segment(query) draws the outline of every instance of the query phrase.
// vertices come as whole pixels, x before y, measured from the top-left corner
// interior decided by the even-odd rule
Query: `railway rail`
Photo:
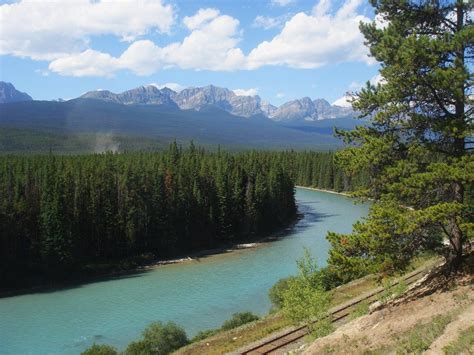
[[[290,329],[245,348],[233,354],[247,354],[251,355],[266,354],[274,354],[280,349],[299,340],[308,334],[308,326],[299,326]],[[330,318],[332,323],[339,323],[346,319],[350,315],[357,305],[363,302],[372,302],[376,300],[380,294],[385,291],[382,286],[372,291],[371,291],[341,305],[335,307],[330,310],[327,316]],[[395,286],[404,280],[409,286],[422,278],[430,270],[424,269],[414,271],[406,275],[394,283]]]

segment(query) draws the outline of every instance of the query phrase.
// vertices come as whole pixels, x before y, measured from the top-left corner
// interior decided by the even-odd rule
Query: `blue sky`
[[[363,0],[322,1],[290,0],[186,0],[147,0],[121,1],[103,0],[97,1],[77,0],[37,2],[39,1],[0,2],[0,80],[11,82],[20,90],[29,93],[34,99],[74,98],[89,90],[104,89],[119,92],[142,85],[153,83],[159,86],[169,84],[175,88],[213,84],[235,90],[239,93],[256,94],[276,105],[299,97],[324,98],[333,102],[349,91],[358,89],[362,83],[377,76],[378,66],[368,55],[357,26],[360,21],[371,21],[374,17],[370,6]]]

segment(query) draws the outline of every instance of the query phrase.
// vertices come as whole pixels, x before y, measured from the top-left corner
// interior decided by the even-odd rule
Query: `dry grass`
[[[458,338],[442,349],[447,355],[466,354],[472,354],[474,351],[474,326],[472,326],[467,329],[461,332]]]

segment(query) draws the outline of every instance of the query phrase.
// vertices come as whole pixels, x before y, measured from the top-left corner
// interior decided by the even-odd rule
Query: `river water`
[[[0,354],[78,354],[95,342],[113,345],[122,350],[132,340],[137,339],[146,325],[157,320],[166,321],[171,320],[184,327],[190,337],[200,330],[218,327],[235,312],[248,311],[264,316],[269,310],[268,289],[279,279],[296,273],[296,259],[302,256],[304,247],[308,247],[322,265],[326,261],[329,245],[325,238],[327,231],[348,232],[355,221],[367,215],[368,204],[354,204],[352,200],[340,195],[297,188],[296,195],[299,211],[305,215],[296,225],[285,232],[285,238],[251,249],[208,257],[184,263],[162,266],[146,272],[109,280],[90,283],[70,288],[5,298],[0,299]]]

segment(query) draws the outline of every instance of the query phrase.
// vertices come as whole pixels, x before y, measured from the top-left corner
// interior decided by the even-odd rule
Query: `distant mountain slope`
[[[170,140],[160,140],[141,136],[125,135],[120,135],[105,133],[63,133],[55,131],[46,130],[14,128],[5,128],[0,125],[0,154],[23,154],[27,153],[42,154],[46,154],[50,152],[64,154],[73,154],[100,153],[108,151],[156,151],[164,149],[168,146]],[[186,145],[190,142],[181,142]]]
[[[86,99],[93,99],[129,105],[132,104],[151,104],[168,105],[176,107],[176,105],[171,97],[177,94],[170,89],[164,88],[166,89],[161,90],[154,86],[149,85],[147,86],[143,86],[117,94],[111,92],[107,90],[90,91],[80,97]]]
[[[228,89],[210,85],[203,87],[193,87],[187,88],[178,93],[168,88],[160,89],[153,85],[143,86],[117,94],[104,90],[92,91],[85,94],[80,97],[124,104],[158,104],[176,106],[183,110],[191,110],[200,111],[209,107],[219,108],[236,116],[248,118],[253,116],[260,115],[281,123],[296,122],[312,122],[325,119],[331,119],[354,116],[351,108],[332,105],[324,99],[317,99],[313,100],[308,97],[288,102],[278,107],[274,106],[263,100],[257,95],[253,96],[241,96]]]
[[[279,125],[261,115],[253,116],[249,119],[243,119],[213,106],[202,106],[199,111],[181,110],[170,105],[142,104],[125,105],[114,102],[114,96],[102,92],[104,96],[111,99],[77,99],[64,102],[34,101],[0,104],[0,127],[35,130],[46,130],[64,134],[103,133],[140,136],[167,141],[174,139],[183,142],[193,140],[200,144],[211,145],[219,144],[228,147],[282,149],[290,148],[301,149],[334,149],[340,145],[340,141],[330,135],[296,129]]]
[[[20,102],[23,101],[30,101],[33,99],[27,94],[19,91],[15,89],[15,88],[11,83],[0,81],[0,103]]]
[[[326,100],[322,99],[311,100],[308,96],[298,100],[295,100],[285,103],[269,114],[269,118],[276,121],[284,123],[295,122],[313,122],[321,120],[347,117],[351,117],[354,115],[353,110],[349,108],[331,105]]]

